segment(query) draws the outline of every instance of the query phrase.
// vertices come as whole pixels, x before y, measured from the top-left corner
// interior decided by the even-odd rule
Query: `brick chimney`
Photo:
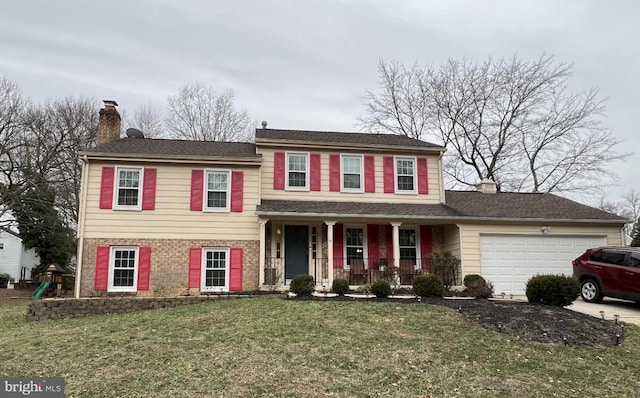
[[[119,139],[121,131],[121,117],[116,107],[118,106],[117,102],[113,100],[103,100],[104,104],[104,108],[100,109],[99,113],[98,132],[98,145],[108,143]]]

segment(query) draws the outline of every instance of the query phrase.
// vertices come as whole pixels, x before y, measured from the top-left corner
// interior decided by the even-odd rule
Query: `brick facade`
[[[173,296],[187,294],[199,294],[199,289],[188,289],[189,249],[195,247],[238,247],[243,249],[243,268],[242,291],[254,291],[258,289],[259,241],[255,240],[196,240],[174,239],[84,239],[84,242],[80,288],[80,297],[87,297],[105,295],[103,291],[94,291],[94,283],[97,246],[151,246],[151,261],[150,282],[149,291],[138,291],[135,295],[140,297]],[[126,292],[121,295],[131,295]]]

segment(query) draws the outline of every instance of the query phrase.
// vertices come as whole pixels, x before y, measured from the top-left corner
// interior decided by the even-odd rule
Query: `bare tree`
[[[571,65],[554,62],[552,57],[544,55],[535,61],[525,62],[516,58],[495,60],[490,58],[479,64],[464,60],[451,60],[439,67],[414,65],[406,67],[398,63],[379,61],[379,90],[366,92],[367,114],[359,118],[361,127],[375,132],[400,134],[419,139],[429,140],[446,146],[449,150],[445,158],[445,168],[450,184],[455,187],[472,186],[485,177],[498,182],[502,190],[540,192],[570,192],[576,190],[601,189],[603,177],[611,177],[610,164],[627,156],[616,150],[619,142],[601,123],[604,107],[595,90],[582,93],[569,93],[566,80],[571,76]]]
[[[20,120],[23,109],[27,102],[22,95],[18,85],[4,77],[0,77],[0,226],[4,227],[12,223],[13,219],[7,215],[9,208],[9,193],[12,192],[16,172],[15,168],[16,160],[16,151],[21,147],[20,132]]]
[[[245,110],[236,110],[234,103],[234,92],[229,90],[217,94],[212,88],[200,83],[195,83],[184,87],[179,90],[178,94],[168,97],[168,105],[167,126],[180,138],[190,140],[215,141],[248,141],[251,134],[252,122]]]
[[[168,136],[165,127],[164,116],[161,110],[149,103],[149,104],[139,106],[130,117],[127,113],[123,118],[124,122],[122,126],[126,128],[133,127],[142,131],[147,138],[163,138]]]
[[[603,197],[601,197],[598,207],[603,210],[626,218],[632,222],[625,226],[625,232],[628,236],[632,236],[632,232],[638,227],[638,223],[640,220],[640,191],[632,190],[622,196],[621,200],[615,201],[608,201]]]

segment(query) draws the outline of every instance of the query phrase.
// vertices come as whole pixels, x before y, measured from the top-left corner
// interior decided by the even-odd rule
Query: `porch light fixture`
[[[276,230],[276,235],[281,235],[281,233],[282,233],[280,228],[278,227]]]

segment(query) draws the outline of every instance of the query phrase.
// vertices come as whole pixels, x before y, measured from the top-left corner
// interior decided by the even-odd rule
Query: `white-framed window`
[[[395,189],[396,193],[416,193],[416,159],[411,157],[395,157]]]
[[[124,210],[141,210],[142,194],[142,190],[143,168],[131,167],[117,167],[116,172],[116,177],[114,193],[115,196],[114,201],[115,205],[114,208]]]
[[[204,195],[204,211],[217,211],[226,212],[230,211],[230,177],[231,173],[227,170],[207,170],[206,175]]]
[[[400,259],[401,262],[411,262],[415,267],[419,267],[418,261],[419,253],[418,246],[417,242],[419,237],[416,229],[410,228],[400,228],[399,231],[399,237]]]
[[[286,188],[290,190],[309,190],[309,153],[286,153]]]
[[[201,291],[229,291],[229,248],[205,248],[203,251],[201,285]]]
[[[137,289],[137,280],[139,252],[138,247],[121,247],[115,246],[111,248],[109,270],[109,280],[108,291],[113,292],[135,292]]]
[[[345,260],[345,267],[349,269],[354,261],[364,261],[366,257],[366,241],[365,228],[358,226],[345,226],[344,234]]]
[[[341,155],[341,191],[346,192],[364,192],[363,157],[358,155]]]

